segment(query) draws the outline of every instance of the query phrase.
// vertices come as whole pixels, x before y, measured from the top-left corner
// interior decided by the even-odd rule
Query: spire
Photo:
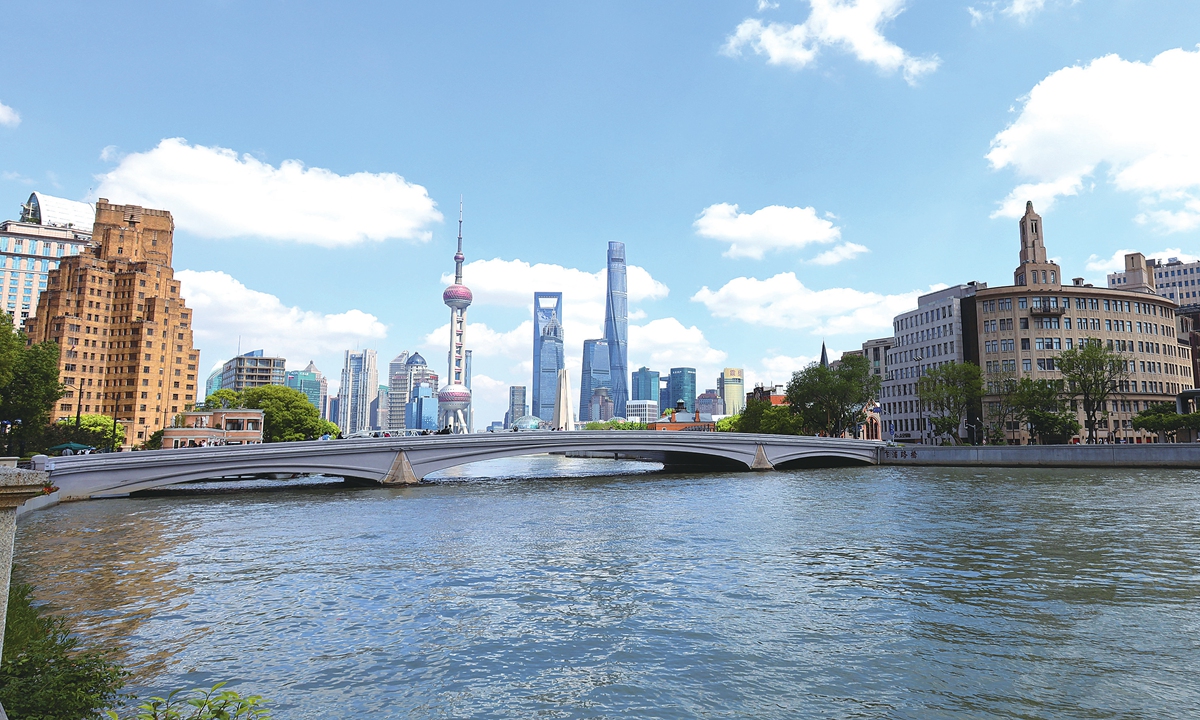
[[[828,367],[829,365],[827,352],[825,344],[823,340],[822,345],[820,359],[819,363],[821,367]]]
[[[457,252],[454,258],[456,263],[455,284],[462,285],[462,267],[464,259],[462,230],[463,220],[463,199],[460,195],[460,212],[458,224]]]

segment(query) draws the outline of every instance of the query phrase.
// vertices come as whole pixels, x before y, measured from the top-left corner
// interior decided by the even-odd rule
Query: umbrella
[[[71,442],[67,442],[48,448],[48,451],[62,451],[68,449],[75,451],[83,450],[92,448],[92,446]]]

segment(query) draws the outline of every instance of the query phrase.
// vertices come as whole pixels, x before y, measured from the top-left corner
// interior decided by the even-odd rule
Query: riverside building
[[[744,370],[740,368],[724,368],[717,380],[717,390],[723,402],[723,414],[734,415],[739,415],[744,407],[745,403]]]
[[[1057,264],[1047,260],[1041,219],[1030,203],[1019,223],[1021,242],[1020,263],[1014,272],[1014,285],[980,289],[975,296],[979,355],[985,379],[984,424],[1004,431],[1010,442],[1028,442],[1028,431],[998,417],[1001,399],[997,392],[1003,380],[1027,377],[1061,382],[1058,354],[1097,340],[1125,357],[1128,363],[1128,376],[1111,397],[1097,428],[1097,436],[1105,442],[1150,442],[1150,434],[1132,429],[1132,417],[1153,403],[1174,402],[1176,393],[1194,386],[1191,351],[1188,341],[1177,332],[1177,306],[1161,282],[1181,282],[1192,273],[1156,277],[1165,271],[1136,253],[1126,257],[1126,271],[1110,276],[1110,288],[1096,288],[1079,278],[1066,285]],[[1085,422],[1082,407],[1071,405],[1078,410],[1081,427]]]
[[[21,208],[20,220],[0,222],[0,305],[18,327],[30,318],[36,310],[40,294],[47,286],[49,272],[58,267],[63,258],[78,255],[91,243],[94,209],[88,204],[54,197],[35,192]]]
[[[286,360],[281,357],[266,357],[261,349],[242,354],[224,363],[221,374],[221,388],[240,392],[249,388],[271,385],[284,385],[286,381]]]
[[[77,255],[64,256],[59,267],[48,272],[47,288],[39,298],[36,315],[26,325],[31,342],[56,341],[60,346],[59,375],[66,391],[51,413],[51,422],[81,413],[107,414],[126,425],[127,444],[141,444],[155,431],[169,426],[176,415],[196,404],[198,351],[193,344],[191,311],[187,308],[172,270],[173,222],[170,212],[131,205],[112,205],[103,197],[96,202],[91,244]]]

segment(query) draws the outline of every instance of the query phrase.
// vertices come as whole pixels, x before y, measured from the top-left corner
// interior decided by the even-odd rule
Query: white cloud
[[[802,68],[812,63],[822,48],[832,46],[849,52],[862,61],[889,73],[900,70],[910,84],[922,75],[935,70],[941,62],[936,56],[914,57],[884,37],[880,29],[904,10],[906,0],[809,0],[812,12],[803,24],[772,23],[766,24],[757,19],[745,19],[727,40],[721,52],[737,57],[747,45],[758,55],[766,55],[768,63]]]
[[[802,330],[828,335],[870,332],[890,332],[895,314],[915,307],[918,296],[945,286],[940,286],[895,295],[884,295],[847,288],[833,288],[816,291],[805,287],[791,271],[762,280],[744,277],[734,278],[716,291],[703,287],[690,299],[703,303],[715,317],[734,319],[754,325]]]
[[[1047,0],[1013,0],[1002,10],[1007,14],[1014,17],[1023,22],[1026,21],[1043,9]]]
[[[995,169],[1009,168],[1033,182],[1017,187],[993,216],[1016,217],[1023,212],[1025,200],[1039,194],[1041,209],[1046,209],[1057,197],[1075,195],[1103,164],[1110,182],[1119,190],[1134,193],[1153,209],[1138,216],[1145,222],[1154,222],[1166,233],[1200,227],[1200,132],[1200,106],[1193,88],[1200,87],[1200,52],[1175,49],[1163,52],[1148,63],[1124,60],[1115,55],[1103,56],[1086,65],[1063,68],[1044,78],[1029,94],[1016,121],[994,137],[987,158]]]
[[[14,109],[0,102],[0,125],[8,127],[15,127],[19,125],[21,121],[20,114]]]
[[[1089,257],[1085,266],[1086,270],[1099,275],[1098,282],[1107,283],[1107,274],[1125,270],[1125,255],[1136,252],[1143,252],[1145,257],[1158,259],[1163,262],[1170,258],[1177,258],[1181,261],[1187,263],[1196,262],[1200,257],[1183,251],[1179,248],[1170,248],[1155,252],[1146,252],[1138,250],[1122,249],[1115,251],[1111,257],[1106,258],[1093,254]]]
[[[654,320],[641,326],[629,325],[629,363],[631,372],[641,366],[646,366],[664,373],[671,367],[694,367],[697,372],[697,391],[701,392],[704,388],[713,387],[728,355],[723,351],[713,348],[701,330],[695,326],[685,326],[673,316]]]
[[[740,213],[737,204],[719,203],[705,208],[694,224],[697,234],[730,244],[724,256],[736,258],[741,257],[761,259],[766,251],[802,247],[812,243],[830,243],[840,238],[840,229],[827,219],[819,218],[813,207],[788,207],[776,205],[768,206],[751,213]]]
[[[228,358],[237,353],[235,344],[239,339],[242,351],[261,348],[269,355],[287,357],[290,366],[301,367],[310,359],[325,359],[324,373],[336,384],[340,370],[340,356],[344,349],[368,345],[386,337],[386,326],[373,315],[354,309],[331,315],[285,305],[277,296],[250,289],[224,272],[181,270],[175,276],[181,283],[181,295],[193,312],[194,339],[207,357]]]
[[[424,187],[408,182],[398,174],[361,172],[343,176],[323,168],[307,168],[299,160],[285,160],[277,167],[225,148],[190,145],[183,138],[169,138],[150,151],[125,155],[114,170],[101,176],[97,195],[122,204],[137,204],[171,211],[180,229],[207,238],[254,237],[335,247],[394,238],[425,242],[432,236],[428,226],[443,219]]]
[[[757,8],[760,13],[767,10],[775,9],[779,7],[779,3],[772,0],[758,0]]]
[[[831,265],[836,264],[845,260],[851,260],[864,253],[870,252],[867,247],[854,243],[844,243],[833,248],[818,255],[809,262],[819,265]]]
[[[476,260],[464,265],[463,281],[471,290],[477,303],[516,307],[532,307],[532,296],[534,291],[564,292],[564,302],[600,304],[597,317],[602,319],[607,279],[606,270],[591,272],[559,265],[542,263],[532,264],[518,259],[506,260],[497,258],[489,260]],[[669,294],[668,286],[654,279],[643,267],[627,265],[628,298],[631,303],[664,298]],[[453,283],[454,274],[442,274],[443,284]]]
[[[532,321],[527,321],[506,332],[499,332],[482,323],[468,323],[465,332],[465,340],[473,358],[500,358],[521,359],[531,353],[533,333]],[[447,323],[425,335],[421,347],[429,353],[435,353],[426,358],[430,365],[435,368],[441,367],[440,363],[445,363],[445,355],[448,351],[450,338],[450,325]],[[440,376],[445,374],[446,367],[436,371]]]

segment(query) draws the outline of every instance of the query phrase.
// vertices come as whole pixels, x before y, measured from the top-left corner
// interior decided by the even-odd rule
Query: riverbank
[[[1073,468],[1117,467],[1134,468],[1200,468],[1200,443],[1165,443],[1161,444],[1034,445],[988,446],[889,446],[880,449],[879,465],[970,467],[1028,467]]]

